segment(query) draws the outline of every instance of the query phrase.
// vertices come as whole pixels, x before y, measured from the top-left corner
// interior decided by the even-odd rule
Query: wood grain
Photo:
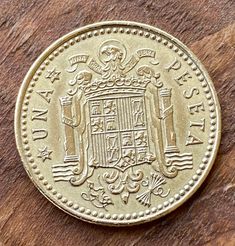
[[[65,1],[53,0],[0,0],[0,131],[1,135],[0,142],[0,245],[142,245],[235,245],[235,150],[234,144],[235,138],[235,0],[163,0],[134,0],[101,0],[97,1],[87,0],[69,0]],[[221,103],[223,120],[222,139],[219,153],[214,166],[208,178],[196,194],[187,202],[173,213],[159,220],[143,225],[127,228],[110,228],[93,225],[75,219],[56,208],[40,194],[30,181],[24,170],[15,146],[13,123],[14,110],[16,97],[24,76],[32,63],[43,50],[56,39],[70,31],[87,24],[103,20],[116,20],[114,19],[136,21],[146,23],[160,28],[175,36],[189,46],[204,64],[213,80]]]

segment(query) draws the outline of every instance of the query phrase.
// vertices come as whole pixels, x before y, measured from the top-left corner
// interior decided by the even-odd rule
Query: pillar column
[[[65,162],[77,162],[79,158],[78,157],[76,154],[76,147],[74,133],[74,128],[73,124],[74,124],[73,120],[72,105],[72,97],[71,97],[65,96],[67,97],[61,97],[60,100],[62,111],[62,122],[64,123],[65,139],[64,145],[65,151],[64,163]]]
[[[171,103],[171,89],[164,88],[160,90],[161,104],[162,114],[161,114],[163,122],[163,133],[165,145],[164,152],[167,153],[172,153],[179,152],[179,150],[176,145],[176,134],[174,129],[173,114],[173,106]]]

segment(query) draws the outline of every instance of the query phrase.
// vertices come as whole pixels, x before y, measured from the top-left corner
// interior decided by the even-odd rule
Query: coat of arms
[[[127,50],[118,40],[109,40],[100,45],[98,52],[99,63],[87,54],[81,54],[71,57],[69,61],[71,66],[69,72],[75,74],[74,79],[68,82],[71,88],[66,95],[60,98],[62,122],[64,126],[64,158],[63,163],[54,165],[52,169],[55,182],[66,181],[75,186],[81,185],[85,182],[91,183],[88,179],[93,175],[96,169],[103,168],[103,180],[112,194],[121,194],[122,201],[127,204],[130,193],[136,193],[140,187],[140,183],[144,177],[140,166],[149,165],[157,172],[166,177],[171,178],[175,177],[180,170],[192,168],[192,153],[181,153],[177,146],[174,124],[173,106],[171,100],[172,90],[164,87],[159,74],[155,72],[155,66],[158,64],[155,51],[147,48],[138,50],[127,59]],[[85,194],[86,200],[98,199],[98,191],[104,194],[103,188],[96,188],[92,185],[91,194]],[[87,69],[79,69],[80,62],[87,66]],[[148,204],[142,200],[142,196],[137,196],[138,200],[143,204]],[[147,65],[138,65],[141,61],[146,60]],[[148,96],[145,95],[148,89]],[[106,193],[105,199],[108,200]],[[94,72],[96,76],[93,78]]]

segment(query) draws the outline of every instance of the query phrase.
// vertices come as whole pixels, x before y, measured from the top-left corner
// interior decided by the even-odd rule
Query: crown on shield
[[[78,74],[79,78],[77,80],[78,86],[79,84],[79,89],[82,90],[87,97],[94,97],[94,96],[110,94],[111,92],[116,94],[123,93],[144,93],[145,90],[148,84],[149,82],[150,84],[150,79],[143,79],[132,76],[133,77],[111,77],[107,79],[98,79],[92,80],[92,74],[86,71],[82,71]]]

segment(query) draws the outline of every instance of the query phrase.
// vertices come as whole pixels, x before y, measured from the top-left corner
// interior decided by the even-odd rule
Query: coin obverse
[[[78,29],[62,37],[45,50],[32,66],[27,74],[21,87],[17,101],[15,115],[15,131],[17,146],[26,171],[41,193],[58,207],[71,215],[88,222],[114,226],[123,226],[143,223],[160,217],[177,208],[193,194],[203,182],[212,166],[219,146],[221,127],[220,108],[213,84],[205,69],[192,52],[178,40],[165,32],[145,24],[121,21],[111,21],[98,23]]]

